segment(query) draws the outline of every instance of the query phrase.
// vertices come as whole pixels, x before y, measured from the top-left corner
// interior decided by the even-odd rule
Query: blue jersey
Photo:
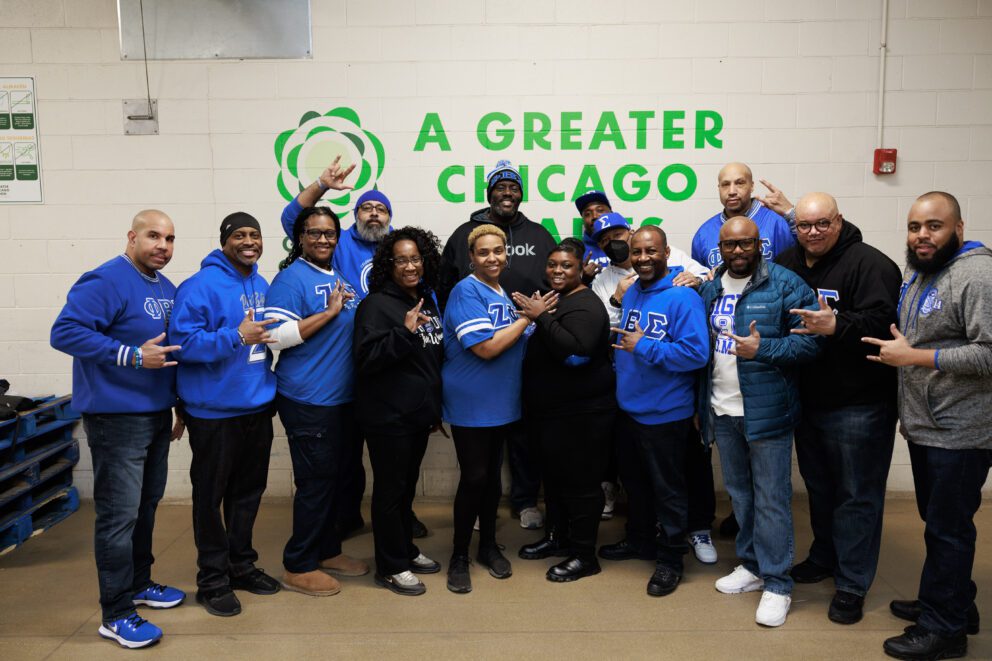
[[[443,419],[451,424],[469,427],[493,427],[516,421],[521,418],[521,399],[522,365],[526,342],[522,337],[511,347],[492,360],[483,360],[470,351],[470,347],[492,338],[496,331],[511,325],[517,320],[516,308],[503,290],[497,292],[471,274],[456,284],[449,297],[443,318],[444,348],[444,363],[442,369]]]
[[[126,256],[119,256],[82,275],[68,293],[65,305],[52,327],[50,341],[54,348],[73,356],[73,407],[81,413],[150,413],[168,409],[176,403],[176,367],[151,370],[132,368],[133,347],[141,345],[166,331],[175,296],[176,287],[161,273],[152,278],[139,272]]]
[[[768,262],[773,262],[778,254],[795,245],[795,239],[786,219],[760,204],[757,200],[753,200],[751,206],[745,215],[753,220],[758,227],[763,257]],[[726,219],[722,211],[702,224],[693,237],[691,255],[694,260],[711,268],[721,265],[723,261],[718,247],[719,233]]]
[[[708,364],[709,338],[704,307],[701,299],[692,288],[672,286],[674,277],[683,271],[681,267],[671,267],[667,275],[644,288],[639,280],[624,295],[621,325],[622,329],[633,331],[638,325],[644,333],[632,352],[615,351],[617,382],[617,401],[621,409],[642,424],[653,425],[680,420],[694,415],[695,371]]]
[[[353,225],[347,229],[342,231],[332,258],[332,269],[340,275],[343,281],[353,284],[357,303],[368,294],[368,281],[371,270],[373,256],[379,243],[367,241],[358,234],[357,225]],[[295,198],[284,209],[281,219],[281,223],[286,234],[291,237],[294,223],[303,208]]]
[[[280,394],[299,403],[323,406],[332,406],[353,401],[354,373],[352,350],[354,319],[358,303],[356,298],[346,302],[338,315],[300,345],[281,350],[276,367],[277,389]],[[269,327],[271,331],[287,321],[299,321],[326,309],[328,298],[339,280],[353,294],[355,289],[333,270],[327,272],[300,257],[275,277],[268,291],[265,316],[280,322]]]
[[[215,419],[234,417],[262,411],[273,401],[276,389],[275,377],[271,371],[272,357],[265,344],[243,346],[237,330],[249,310],[254,310],[254,318],[259,321],[263,317],[268,285],[254,264],[249,276],[242,275],[220,249],[214,249],[201,263],[201,269],[181,284],[177,291],[174,312],[171,318],[169,340],[183,348],[176,353],[179,364],[177,379],[178,394],[188,412],[196,417]]]

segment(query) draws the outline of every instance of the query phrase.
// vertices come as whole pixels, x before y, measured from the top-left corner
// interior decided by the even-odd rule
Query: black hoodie
[[[895,402],[897,384],[895,368],[866,360],[868,353],[877,354],[877,349],[860,341],[865,336],[886,338],[891,337],[890,324],[897,322],[897,304],[902,278],[898,266],[880,251],[864,242],[860,230],[849,222],[843,221],[838,240],[834,247],[810,267],[806,265],[805,251],[799,243],[780,254],[775,261],[795,272],[817,293],[824,296],[837,317],[835,334],[826,338],[821,352],[815,361],[804,366],[801,373],[800,390],[803,408],[830,409],[853,405]]]
[[[356,373],[355,396],[357,419],[365,435],[397,435],[426,431],[441,418],[441,366],[443,357],[442,330],[440,315],[432,296],[426,292],[420,293],[424,301],[421,311],[431,318],[431,322],[419,327],[416,333],[411,333],[404,323],[406,313],[418,302],[392,281],[387,281],[381,291],[370,294],[361,301],[356,313],[353,345]]]
[[[541,225],[530,220],[519,211],[509,224],[494,223],[489,214],[490,206],[473,213],[468,221],[459,226],[451,235],[445,245],[441,259],[438,297],[443,310],[450,292],[459,281],[471,273],[467,238],[473,229],[484,224],[494,224],[507,234],[507,266],[500,277],[500,283],[509,296],[518,291],[528,296],[539,290],[545,293],[550,289],[546,280],[545,267],[548,254],[557,244],[549,232]]]

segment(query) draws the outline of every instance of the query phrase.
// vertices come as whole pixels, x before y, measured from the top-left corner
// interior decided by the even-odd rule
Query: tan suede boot
[[[363,576],[369,573],[369,565],[364,561],[350,557],[342,553],[332,558],[325,559],[320,562],[320,568],[334,575],[346,577],[352,577]]]
[[[285,572],[280,583],[284,589],[312,596],[330,596],[339,593],[341,589],[340,583],[334,578],[319,570],[314,570],[309,572],[301,573]]]

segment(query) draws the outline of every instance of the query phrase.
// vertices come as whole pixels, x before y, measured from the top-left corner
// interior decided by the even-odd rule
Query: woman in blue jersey
[[[497,226],[485,224],[475,228],[468,236],[471,274],[453,288],[447,302],[444,321],[443,418],[450,423],[460,469],[460,479],[454,502],[454,548],[448,572],[447,589],[457,593],[466,593],[472,590],[468,554],[474,521],[479,518],[480,538],[477,559],[496,578],[508,578],[512,572],[510,563],[500,552],[495,539],[495,522],[500,492],[500,449],[507,435],[507,425],[521,419],[521,369],[525,344],[521,339],[533,319],[556,304],[557,294],[550,292],[542,297],[536,294],[526,316],[518,316],[514,305],[498,281],[507,264],[506,236]]]
[[[356,376],[356,409],[358,421],[367,440],[373,476],[372,515],[376,568],[375,583],[402,595],[423,595],[426,586],[414,575],[440,572],[441,564],[423,555],[414,543],[412,507],[421,464],[431,430],[441,425],[441,368],[443,356],[441,317],[434,296],[439,271],[440,247],[434,234],[416,227],[402,227],[383,237],[373,257],[367,297],[360,303],[355,320],[354,352]]]
[[[368,573],[368,564],[342,555],[339,514],[339,496],[342,490],[342,468],[349,466],[352,455],[361,448],[361,437],[356,423],[353,405],[353,368],[350,350],[355,312],[354,289],[330,267],[340,230],[339,218],[326,206],[303,209],[294,223],[292,248],[269,289],[266,304],[266,317],[281,322],[269,328],[277,342],[271,346],[280,351],[277,367],[277,408],[288,437],[295,482],[292,535],[285,548],[283,562],[286,571],[281,582],[286,589],[314,596],[326,596],[340,592],[340,583],[326,572],[342,576],[359,576]]]

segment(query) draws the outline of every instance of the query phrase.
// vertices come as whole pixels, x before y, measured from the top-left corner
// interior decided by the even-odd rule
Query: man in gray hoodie
[[[907,227],[907,266],[899,302],[899,329],[893,324],[891,341],[864,337],[864,341],[880,347],[879,355],[867,358],[899,368],[899,415],[902,432],[909,444],[918,508],[925,523],[926,554],[917,601],[893,601],[889,606],[895,616],[917,622],[900,635],[884,641],[884,652],[900,659],[953,658],[967,653],[967,633],[978,632],[978,614],[975,604],[977,588],[971,577],[975,551],[976,529],[972,519],[981,502],[981,493],[992,459],[992,430],[987,421],[992,406],[992,252],[980,243],[964,241],[964,224],[957,199],[945,192],[929,192],[918,198],[909,212]]]

